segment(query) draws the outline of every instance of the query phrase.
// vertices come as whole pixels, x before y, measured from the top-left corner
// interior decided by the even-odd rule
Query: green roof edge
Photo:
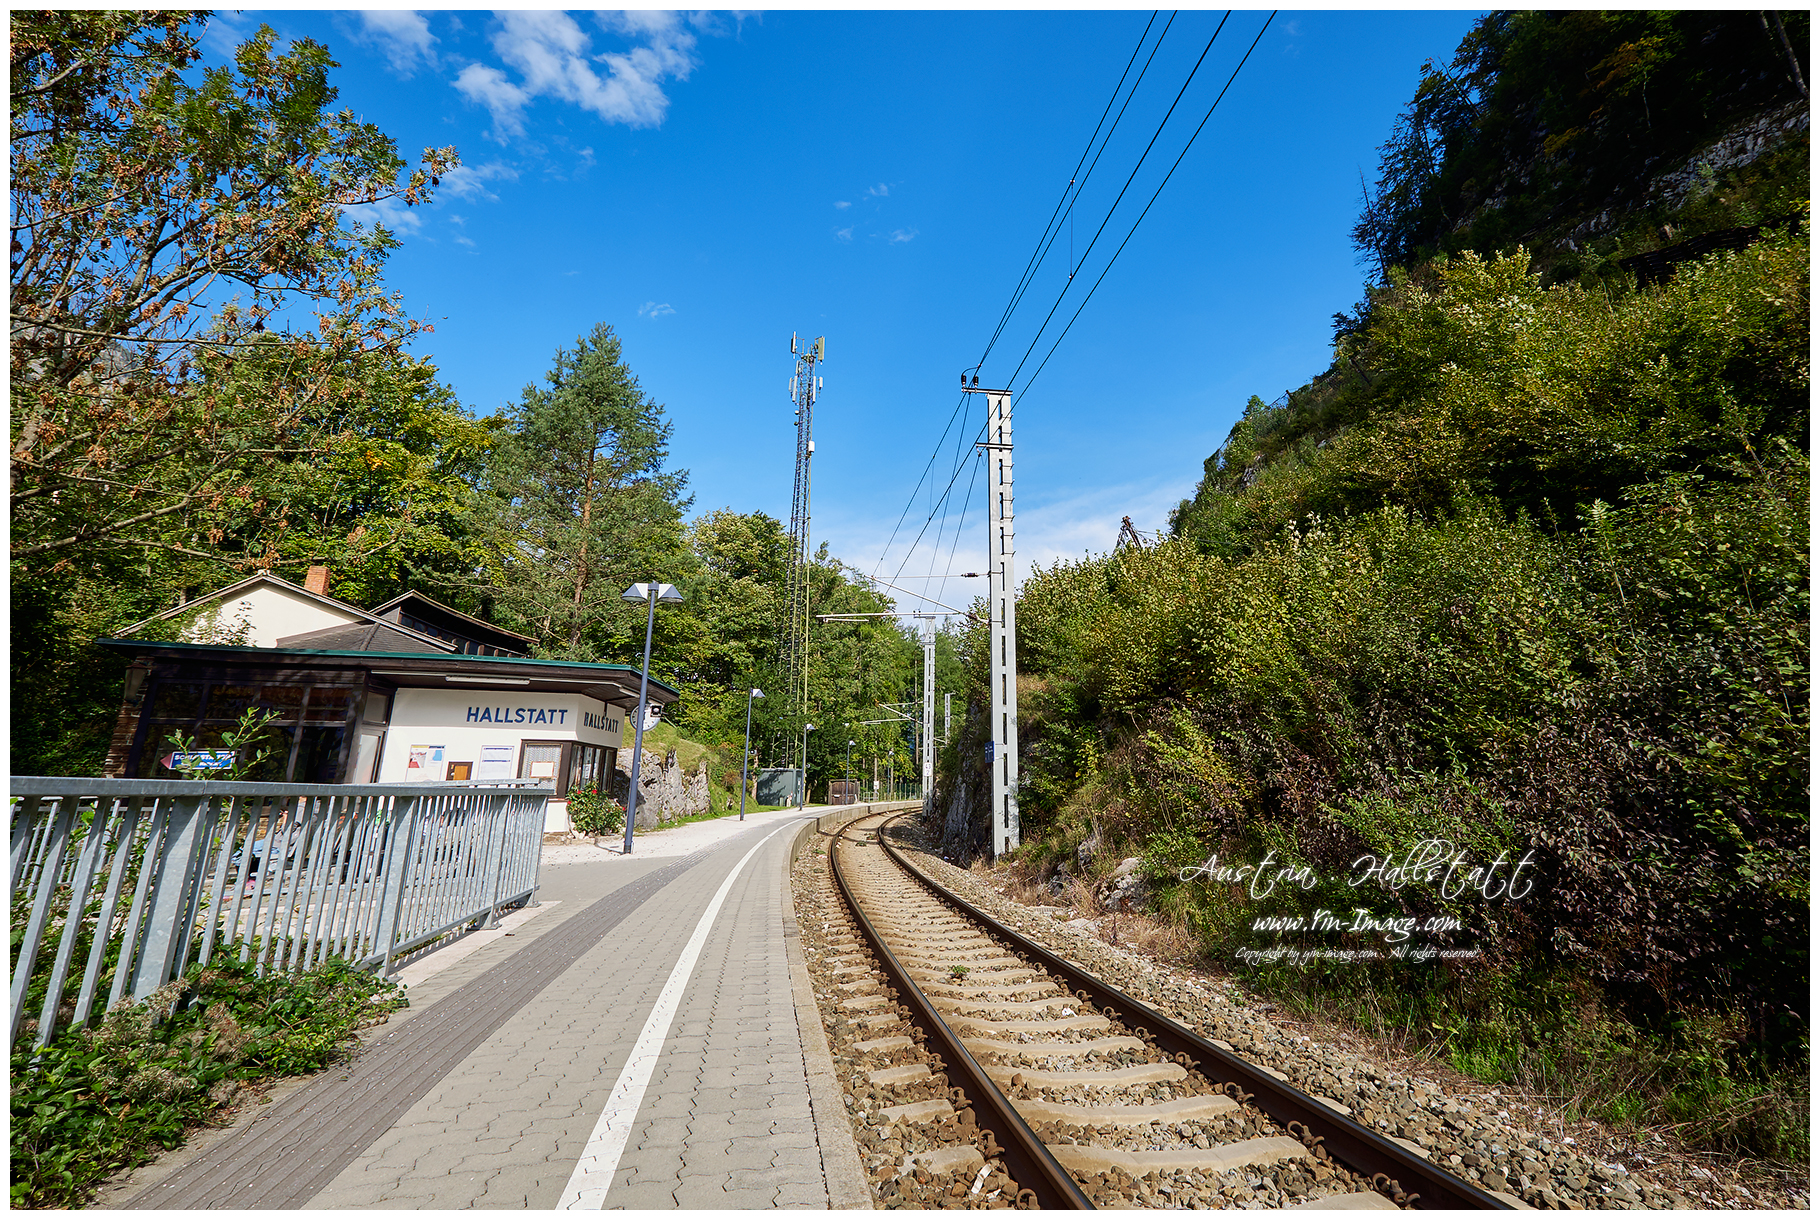
[[[171,648],[216,651],[250,651],[313,656],[432,661],[457,659],[488,664],[581,667],[622,672],[634,676],[640,674],[638,670],[625,664],[531,658],[486,656],[465,654],[385,653],[348,650],[325,650],[279,647],[259,648],[243,645],[203,644],[179,641],[134,640],[106,637],[95,639],[97,645],[120,648]],[[650,685],[677,699],[681,699],[681,692],[653,676],[648,679]]]

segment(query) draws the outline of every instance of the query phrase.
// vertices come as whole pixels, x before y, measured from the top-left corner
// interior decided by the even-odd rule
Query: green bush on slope
[[[1032,572],[1019,601],[1020,656],[1029,676],[1023,809],[1027,834],[1052,852],[1085,834],[1089,817],[1126,849],[1148,849],[1172,909],[1228,964],[1236,946],[1291,942],[1251,932],[1255,915],[1363,905],[1391,915],[1460,917],[1454,944],[1483,946],[1485,959],[1316,969],[1302,980],[1406,1008],[1465,1068],[1544,1081],[1599,1079],[1618,1117],[1681,1122],[1705,1096],[1730,1099],[1693,1134],[1717,1146],[1789,1157],[1806,1138],[1798,1082],[1806,1060],[1808,873],[1807,258],[1804,232],[1686,267],[1665,287],[1610,297],[1573,286],[1546,288],[1516,260],[1453,259],[1381,296],[1361,340],[1374,377],[1335,396],[1354,422],[1320,446],[1254,405],[1166,543]],[[1448,838],[1478,859],[1535,850],[1535,890],[1521,901],[1443,900],[1429,887],[1354,890],[1342,881],[1362,853],[1401,852],[1423,837]],[[1184,859],[1256,860],[1268,849],[1328,881],[1258,902],[1203,881],[1167,884]],[[1300,944],[1373,943],[1328,933]],[[1240,968],[1283,982],[1281,965]]]

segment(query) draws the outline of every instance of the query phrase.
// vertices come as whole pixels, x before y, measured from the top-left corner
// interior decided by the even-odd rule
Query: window
[[[149,700],[150,710],[143,723],[137,757],[130,773],[136,777],[173,778],[176,772],[161,761],[172,753],[169,737],[176,734],[195,739],[196,749],[218,749],[224,736],[248,710],[277,712],[278,716],[246,753],[265,755],[243,778],[259,781],[340,783],[350,726],[362,691],[342,684],[312,684],[295,680],[261,683],[257,674],[213,681],[155,682]]]
[[[386,725],[388,718],[390,696],[382,691],[368,690],[365,695],[362,717],[364,723],[376,725]]]
[[[521,748],[518,778],[532,780],[557,782],[557,796],[565,795],[566,789],[563,761],[569,742],[539,742],[525,741]]]
[[[568,782],[564,790],[585,786],[597,786],[604,790],[608,786],[616,752],[607,747],[592,745],[584,743],[575,743],[571,749],[571,761]]]

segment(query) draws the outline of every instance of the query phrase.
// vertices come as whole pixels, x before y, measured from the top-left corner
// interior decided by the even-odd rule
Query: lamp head
[[[750,692],[750,697],[755,698],[765,698],[763,690],[754,687]]]
[[[651,596],[652,584],[645,582],[632,584],[622,595],[622,599],[634,603],[643,603],[648,601]],[[678,603],[684,600],[683,595],[672,585],[659,582],[656,586],[656,600],[667,603]]]
[[[816,726],[811,723],[805,724],[804,729],[805,733],[815,731]]]

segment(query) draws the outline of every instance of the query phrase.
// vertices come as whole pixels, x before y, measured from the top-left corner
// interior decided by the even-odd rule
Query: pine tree
[[[511,431],[496,448],[487,475],[495,506],[486,525],[490,546],[484,578],[502,620],[516,623],[538,638],[545,653],[572,659],[622,659],[633,615],[619,598],[626,585],[639,580],[679,581],[694,561],[684,544],[682,518],[691,500],[685,493],[688,472],[665,470],[672,427],[662,405],[647,397],[623,358],[621,344],[610,325],[599,324],[571,349],[559,349],[543,386],[528,385],[510,415]]]

